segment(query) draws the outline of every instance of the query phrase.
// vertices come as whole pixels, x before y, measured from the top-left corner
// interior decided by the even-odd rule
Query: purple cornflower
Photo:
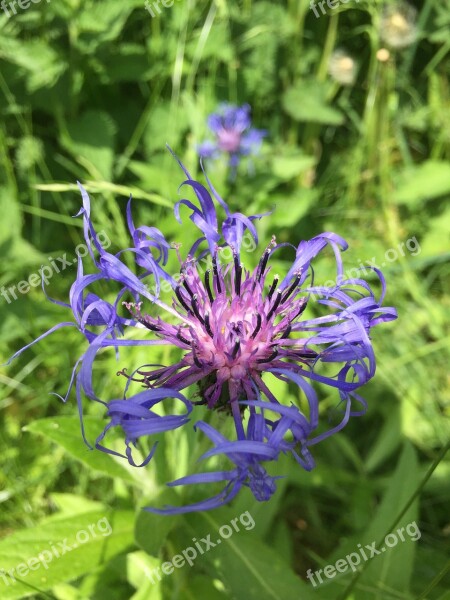
[[[207,179],[209,190],[194,180],[180,162],[187,179],[181,185],[193,188],[199,204],[183,198],[174,207],[178,222],[182,205],[191,210],[190,219],[202,233],[183,261],[176,246],[181,273],[173,278],[165,267],[171,246],[156,227],[135,227],[131,212],[131,198],[127,208],[127,221],[133,245],[113,255],[101,246],[90,217],[90,198],[82,186],[84,235],[96,273],[85,276],[81,260],[70,294],[70,306],[75,320],[58,324],[32,343],[62,327],[74,326],[86,337],[89,347],[74,367],[66,399],[74,383],[81,420],[83,396],[105,405],[110,421],[94,443],[97,449],[126,458],[136,467],[131,451],[140,438],[185,426],[194,412],[221,411],[233,421],[235,433],[230,441],[204,420],[197,421],[194,427],[209,438],[215,446],[200,458],[222,455],[234,465],[231,469],[193,474],[173,482],[169,486],[224,482],[222,492],[208,499],[184,507],[148,508],[152,512],[168,514],[211,509],[230,501],[246,485],[259,501],[268,500],[275,491],[277,477],[270,476],[262,463],[276,461],[281,453],[290,453],[306,471],[315,467],[310,447],[343,428],[351,416],[364,414],[366,402],[355,392],[375,374],[375,359],[369,335],[373,326],[396,318],[395,308],[381,306],[385,285],[381,272],[374,268],[382,283],[382,298],[377,300],[366,280],[344,278],[340,249],[347,249],[346,241],[334,233],[322,233],[296,247],[271,241],[252,272],[241,263],[241,247],[244,234],[249,234],[258,242],[254,221],[265,215],[248,216],[232,212]],[[101,349],[136,345],[169,345],[175,347],[182,357],[169,366],[148,364],[135,368],[131,374],[120,371],[127,379],[123,398],[107,401],[99,399],[93,389],[93,361]],[[340,422],[319,434],[319,400],[312,381],[336,388],[343,410]],[[311,261],[329,244],[336,258],[336,283],[330,287],[313,284]],[[284,398],[276,398],[263,377],[267,373],[284,382],[298,386],[308,409],[282,403]],[[296,250],[292,266],[284,276],[271,274],[271,258],[282,248]],[[87,291],[87,287],[99,280],[120,283],[120,290],[112,304]],[[119,426],[125,434],[125,455],[103,445],[110,428]],[[163,278],[174,290],[171,305],[159,298],[160,283]],[[197,384],[199,401],[188,400],[181,391]],[[137,275],[121,259],[126,251],[134,254]],[[315,300],[314,309],[323,308],[323,315],[304,317],[305,311]],[[132,396],[127,395],[132,382],[138,382],[144,389]],[[224,222],[219,222],[213,197],[225,213]],[[156,450],[156,443],[140,465],[147,465]],[[226,247],[232,259],[222,262],[219,257]],[[334,364],[334,377],[329,372],[326,363]],[[163,406],[163,415],[153,409],[158,405]],[[129,315],[119,316],[122,305]],[[147,283],[149,277],[153,283],[152,292]],[[173,409],[176,400],[181,410]]]
[[[250,154],[256,154],[259,150],[262,140],[267,134],[266,130],[261,130],[251,127],[250,105],[246,104],[239,107],[225,103],[219,105],[218,112],[210,115],[207,122],[209,128],[215,136],[215,141],[206,141],[199,145],[198,150],[200,157],[205,158],[215,158],[224,153],[228,155],[230,167],[234,170],[236,169],[242,156],[246,156]]]

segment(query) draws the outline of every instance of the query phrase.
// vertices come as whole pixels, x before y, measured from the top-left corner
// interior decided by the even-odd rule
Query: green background
[[[376,377],[362,390],[370,408],[364,417],[352,419],[345,431],[312,448],[318,466],[309,474],[284,457],[274,472],[285,475],[269,503],[257,503],[247,489],[230,506],[210,512],[176,517],[158,517],[142,511],[142,506],[192,502],[196,492],[185,487],[179,497],[164,484],[197,468],[195,460],[207,446],[188,427],[161,438],[157,454],[148,467],[139,469],[83,446],[74,396],[64,404],[50,392],[65,394],[73,365],[85,347],[76,330],[64,329],[36,345],[0,372],[0,569],[11,569],[66,538],[73,544],[77,533],[107,516],[113,532],[95,537],[14,583],[0,579],[1,600],[28,597],[67,600],[315,599],[334,600],[448,599],[450,464],[444,456],[449,433],[450,118],[450,0],[416,2],[416,40],[382,60],[382,4],[378,1],[341,3],[316,19],[307,1],[176,1],[152,18],[141,0],[43,0],[9,16],[0,11],[0,286],[16,286],[58,256],[73,261],[82,236],[76,180],[82,181],[91,193],[95,225],[109,237],[112,252],[129,246],[123,215],[129,193],[133,193],[135,222],[159,227],[172,242],[192,243],[194,232],[185,219],[180,227],[171,215],[183,174],[164,146],[167,142],[200,180],[196,145],[208,137],[206,118],[221,101],[251,104],[254,125],[269,132],[259,156],[241,165],[234,181],[229,179],[225,159],[207,163],[215,187],[234,209],[250,214],[275,209],[259,226],[262,251],[273,236],[293,244],[330,229],[349,240],[345,270],[374,260],[383,267],[388,285],[386,304],[396,306],[400,319],[374,329],[373,342],[378,362]],[[47,302],[39,285],[9,302],[0,296],[0,363],[55,323],[71,318],[64,309]],[[365,562],[357,582],[350,571],[315,587],[306,580],[307,569],[318,570],[416,519],[421,540],[400,542],[384,555]],[[250,532],[242,528],[219,546],[153,585],[145,574],[210,533],[215,540],[219,528],[248,510],[256,525]],[[121,393],[123,380],[115,375],[119,368],[172,360],[169,350],[128,349],[117,364],[112,352],[102,354],[95,366],[95,383],[98,396],[111,399]],[[342,48],[356,60],[356,80],[343,87],[328,72],[333,49]],[[77,268],[73,264],[50,278],[48,289],[51,296],[65,301]],[[105,423],[101,406],[86,406],[88,438],[94,439]],[[332,390],[320,389],[323,424],[338,402]],[[326,253],[314,264],[324,281],[333,275],[332,253]],[[246,267],[256,266],[259,252],[247,252]],[[278,392],[295,401],[297,391],[280,387]],[[291,254],[279,258],[280,273],[288,266]]]

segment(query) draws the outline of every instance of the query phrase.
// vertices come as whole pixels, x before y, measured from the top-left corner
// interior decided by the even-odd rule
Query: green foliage
[[[416,2],[418,35],[415,43],[384,58],[379,33],[382,2],[346,2],[316,19],[307,1],[177,0],[152,18],[141,0],[44,0],[9,16],[0,10],[0,286],[15,287],[55,256],[74,257],[77,244],[83,243],[80,219],[72,219],[81,206],[75,180],[81,180],[93,197],[96,224],[109,235],[114,252],[128,246],[123,210],[131,192],[136,223],[159,227],[170,239],[190,248],[194,230],[186,218],[180,228],[171,215],[182,175],[164,146],[167,142],[195,174],[200,174],[195,147],[208,136],[206,118],[219,102],[250,103],[255,126],[269,131],[260,155],[241,164],[236,179],[230,181],[224,159],[206,164],[217,191],[237,210],[247,213],[274,211],[257,225],[263,248],[275,233],[278,241],[293,244],[328,229],[349,240],[345,269],[375,260],[387,277],[387,304],[397,306],[400,320],[377,330],[373,341],[378,362],[376,378],[361,392],[369,404],[366,416],[351,421],[345,431],[312,449],[318,466],[308,474],[283,456],[276,468],[278,491],[269,503],[257,503],[247,489],[227,508],[199,514],[162,517],[143,511],[143,507],[192,502],[219,489],[167,489],[164,483],[194,470],[208,442],[189,429],[158,437],[158,451],[148,467],[133,470],[124,460],[85,447],[74,396],[64,405],[52,392],[65,396],[73,365],[86,347],[70,327],[35,345],[0,373],[0,438],[2,462],[0,473],[0,573],[12,569],[93,525],[106,516],[112,534],[98,534],[50,563],[13,580],[0,578],[0,599],[115,600],[240,600],[257,599],[448,600],[448,513],[450,462],[440,452],[450,438],[449,349],[450,166],[449,0]],[[56,323],[67,319],[67,311],[46,301],[39,286],[9,303],[0,295],[0,362]],[[167,349],[124,349],[118,364],[113,352],[101,352],[94,374],[94,387],[100,399],[118,398],[124,386],[117,370],[151,362],[168,364],[173,358]],[[334,564],[360,545],[375,543],[414,520],[420,528],[420,540],[407,539],[349,572],[311,586],[306,573]],[[217,541],[219,528],[248,511],[255,522],[254,530],[241,530],[168,576],[161,572],[162,566],[206,535]],[[333,49],[342,47],[357,60],[355,84],[343,86],[327,72]],[[104,406],[84,406],[86,437],[92,444],[106,424]],[[74,266],[52,276],[47,292],[65,302],[75,274]],[[334,276],[328,255],[314,265],[323,281]],[[324,422],[338,399],[331,394],[321,398],[321,418]],[[293,256],[287,247],[273,267],[282,273]],[[299,399],[279,381],[274,390],[288,402]],[[110,432],[108,446],[123,453],[123,438]],[[246,267],[256,265],[259,252],[247,252]]]

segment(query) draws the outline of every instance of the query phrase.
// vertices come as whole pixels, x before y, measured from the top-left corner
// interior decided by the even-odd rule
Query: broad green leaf
[[[57,600],[89,600],[78,588],[72,585],[65,583],[61,583],[54,586],[51,591]]]
[[[316,161],[314,157],[301,154],[296,155],[278,156],[274,157],[272,165],[274,174],[281,179],[285,180],[289,180],[313,167]]]
[[[389,418],[385,422],[380,432],[374,445],[372,446],[365,462],[365,469],[369,473],[377,468],[385,459],[389,457],[396,448],[400,445],[401,439],[401,424],[399,407],[393,407],[389,414]]]
[[[35,527],[19,531],[0,541],[0,561],[4,574],[0,579],[0,597],[4,600],[13,600],[31,595],[36,590],[47,590],[59,583],[71,581],[91,571],[114,556],[125,551],[133,542],[133,512],[121,511],[107,513],[96,511],[77,515],[73,517],[42,523]]]
[[[300,579],[275,551],[264,543],[258,535],[256,521],[253,529],[247,530],[239,523],[234,511],[230,508],[225,510],[187,515],[186,520],[196,532],[196,538],[200,539],[209,533],[216,546],[202,555],[203,559],[213,564],[232,598],[241,598],[244,588],[246,600],[277,600],[291,598],[300,598],[304,600],[308,600],[313,597],[310,587]],[[230,523],[233,516],[237,519],[236,524],[241,530],[233,532],[228,538],[229,530],[220,529],[225,525],[232,529]],[[231,517],[225,519],[225,515]]]
[[[136,44],[122,44],[109,53],[106,59],[108,62],[105,66],[106,75],[111,82],[133,81],[140,80],[144,75],[149,66],[148,54],[143,46]]]
[[[204,576],[188,576],[185,580],[185,584],[180,591],[180,600],[206,599],[209,600],[229,600],[229,596],[222,590],[223,586],[220,581]]]
[[[140,551],[127,554],[127,580],[137,591],[129,600],[162,600],[161,581],[167,576],[161,570],[162,559],[147,555],[145,552]]]
[[[75,494],[67,493],[55,493],[57,492],[51,494],[51,499],[61,513],[71,514],[75,514],[94,511],[105,510],[104,505],[100,502],[95,501]]]
[[[137,0],[129,0],[126,4],[120,0],[101,0],[94,2],[89,2],[90,6],[81,11],[77,11],[76,24],[81,33],[77,38],[77,46],[85,53],[93,53],[101,43],[114,40],[122,33],[128,18],[133,9],[133,5],[137,5]]]
[[[450,253],[450,206],[447,206],[442,213],[428,219],[426,234],[420,240],[420,246],[417,247],[417,255],[421,250],[421,257],[436,257],[436,260],[445,260],[444,252],[447,254],[447,260]]]
[[[415,552],[415,539],[418,535],[416,522],[418,511],[417,502],[411,507],[391,532],[387,531],[416,489],[421,477],[414,448],[407,442],[402,452],[395,471],[390,479],[388,487],[368,529],[347,539],[331,556],[324,559],[323,565],[335,565],[338,560],[347,560],[346,570],[341,563],[342,573],[335,571],[331,578],[321,575],[326,582],[329,596],[336,595],[348,584],[352,575],[361,568],[366,568],[357,585],[357,589],[364,589],[364,600],[384,600],[383,590],[406,593],[409,587],[412,571]],[[378,548],[381,553],[371,558],[371,552],[365,545],[378,544],[383,534],[393,534],[384,540]],[[367,560],[363,557],[362,550],[366,553]],[[353,553],[355,558],[348,558]],[[353,560],[354,566],[349,565]],[[403,535],[404,541],[400,540]],[[394,534],[396,541],[394,545]]]
[[[137,517],[135,527],[135,543],[150,555],[159,556],[163,545],[169,533],[178,523],[179,517],[169,517],[163,518],[159,515],[154,514],[141,509]],[[180,499],[173,489],[166,489],[158,496],[151,501],[151,505],[161,507],[166,504],[171,505],[177,505]]]
[[[26,426],[23,430],[36,434],[43,435],[62,446],[72,457],[78,460],[94,470],[112,477],[118,477],[125,480],[134,482],[136,481],[130,473],[120,464],[109,455],[98,450],[90,450],[85,444],[82,438],[80,430],[80,423],[78,417],[58,416],[35,421]],[[101,421],[92,417],[84,417],[84,424],[87,438],[92,442],[104,428],[104,423]]]
[[[164,103],[160,102],[152,111],[143,138],[147,153],[150,155],[154,152],[163,150],[168,142],[172,145],[177,144],[182,132],[185,128],[187,124],[187,117],[183,107],[175,108],[169,103]]]
[[[450,194],[450,165],[448,162],[433,160],[428,160],[416,167],[406,169],[403,173],[401,179],[393,197],[394,201],[399,204],[405,204],[415,208],[420,204],[427,200]]]
[[[16,39],[2,35],[0,38],[0,58],[10,62],[16,65],[27,72],[28,76],[26,80],[28,89],[32,92],[44,87],[51,87],[66,69],[66,63],[59,60],[58,52],[46,41],[38,39],[27,40],[23,40]]]
[[[233,59],[233,47],[230,43],[230,34],[228,24],[225,22],[215,22],[210,33],[204,42],[204,46],[202,48],[202,60],[216,59],[225,63],[230,63]],[[192,58],[198,50],[200,42],[196,36],[187,47],[187,51]]]
[[[67,123],[67,130],[69,137],[64,136],[64,142],[67,147],[74,155],[76,159],[83,161],[91,174],[95,174],[97,179],[111,179],[114,152],[113,148],[114,144],[116,128],[114,123],[109,115],[105,112],[101,111],[90,110],[85,112],[82,116]]]
[[[338,126],[344,122],[344,118],[341,112],[337,109],[328,105],[326,100],[327,92],[327,86],[317,81],[311,80],[302,83],[286,91],[282,99],[283,108],[291,117],[298,121],[311,122],[321,124]]]
[[[85,575],[82,580],[77,582],[78,587],[83,600],[121,600],[130,598],[130,589],[127,580],[127,560],[128,554],[122,553],[117,555],[97,568],[92,570],[89,574]]]

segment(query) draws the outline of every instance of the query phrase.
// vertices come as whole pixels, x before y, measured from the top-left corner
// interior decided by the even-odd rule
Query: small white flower
[[[384,7],[381,19],[380,28],[380,37],[391,49],[400,49],[411,45],[415,40],[417,36],[416,18],[417,12],[415,8],[406,2],[397,2],[399,3],[389,4]]]
[[[342,50],[339,49],[334,51],[330,58],[328,69],[329,73],[333,79],[342,85],[346,86],[350,86],[354,83],[356,76],[356,61]]]

